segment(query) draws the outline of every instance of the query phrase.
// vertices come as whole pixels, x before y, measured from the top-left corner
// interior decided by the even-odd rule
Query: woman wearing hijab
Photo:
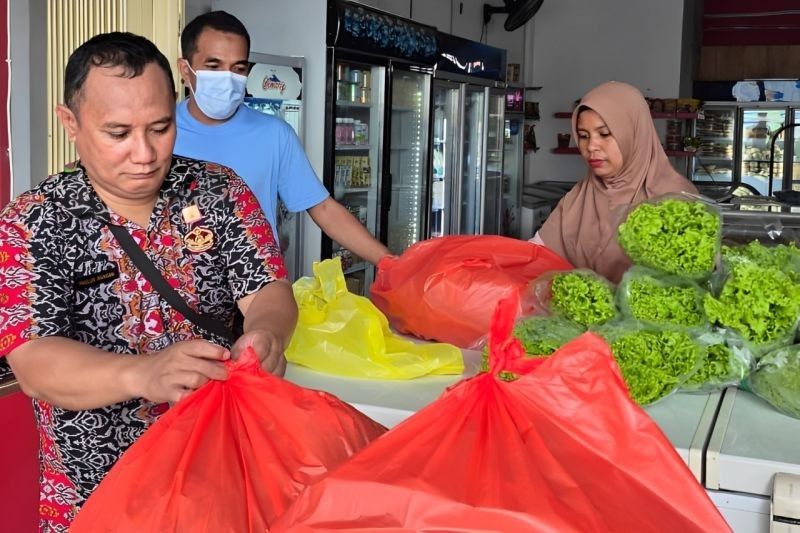
[[[616,241],[616,227],[611,212],[668,193],[686,192],[697,193],[697,189],[689,181],[674,170],[659,141],[648,106],[639,90],[629,84],[618,82],[607,82],[595,88],[584,96],[572,115],[572,130],[581,154],[590,166],[588,176],[576,184],[559,203],[534,238],[534,242],[542,243],[566,259],[576,267],[591,269],[616,283],[632,263]]]

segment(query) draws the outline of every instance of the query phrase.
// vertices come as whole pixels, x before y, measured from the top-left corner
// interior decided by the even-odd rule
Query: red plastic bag
[[[317,480],[384,432],[385,428],[329,394],[300,387],[262,371],[253,350],[247,349],[237,362],[229,362],[229,380],[211,382],[174,406],[129,448],[86,502],[70,529],[70,533],[183,531],[216,533],[227,532],[265,532],[304,487]]]
[[[728,526],[665,436],[645,412],[631,402],[609,348],[600,338],[588,332],[545,359],[525,359],[517,340],[507,340],[517,303],[509,301],[489,340],[492,372],[512,371],[522,377],[509,383],[489,372],[464,380],[444,393],[440,399],[400,424],[321,481],[307,488],[274,526],[272,532],[356,529],[360,531],[604,531],[677,531],[686,532],[729,531]]]
[[[371,300],[388,317],[394,329],[425,339],[451,343],[463,348],[474,348],[488,331],[492,312],[500,299],[511,294],[521,294],[521,313],[528,314],[535,308],[532,293],[527,290],[530,282],[545,272],[552,270],[569,270],[573,266],[546,247],[524,241],[498,236],[468,236],[454,235],[423,241],[411,246],[400,258],[386,257],[378,265],[378,273],[370,291]]]

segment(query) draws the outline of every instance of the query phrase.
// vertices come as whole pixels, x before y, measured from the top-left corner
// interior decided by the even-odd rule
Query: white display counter
[[[770,532],[770,502],[775,474],[782,473],[800,475],[800,420],[781,414],[764,401],[749,392],[731,387],[725,391],[706,453],[705,484],[713,500],[735,531],[762,533]],[[796,506],[786,522],[773,524],[773,531],[800,532],[800,491],[796,491],[794,497]]]

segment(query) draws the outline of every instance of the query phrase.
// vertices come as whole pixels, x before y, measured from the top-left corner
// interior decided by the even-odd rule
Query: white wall
[[[682,27],[684,0],[604,0],[600,2],[581,0],[546,0],[533,20],[532,73],[528,84],[543,87],[538,96],[542,120],[536,126],[536,135],[540,151],[526,157],[526,182],[545,180],[578,180],[586,174],[586,168],[579,155],[554,155],[549,151],[556,146],[556,133],[570,131],[570,120],[552,118],[554,112],[572,110],[573,102],[593,87],[610,80],[626,81],[640,88],[645,96],[672,98],[680,96]]]
[[[303,85],[305,147],[310,163],[321,180],[323,172],[324,156],[325,72],[326,66],[326,0],[271,0],[267,3],[254,0],[211,0],[212,8],[228,11],[243,21],[251,36],[251,51],[284,56],[303,56],[306,62]],[[313,261],[318,260],[321,247],[321,232],[308,216],[304,214],[304,248],[302,273],[310,275]]]

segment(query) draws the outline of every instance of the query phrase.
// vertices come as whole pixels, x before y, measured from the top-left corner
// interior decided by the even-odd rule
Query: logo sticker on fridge
[[[254,97],[273,100],[295,100],[299,98],[302,88],[302,83],[297,72],[291,67],[255,63],[252,68],[247,80],[247,92]]]

